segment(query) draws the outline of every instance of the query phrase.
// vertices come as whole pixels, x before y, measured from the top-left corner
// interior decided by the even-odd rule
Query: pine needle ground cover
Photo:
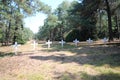
[[[1,52],[0,55],[0,80],[120,80],[120,48],[119,46],[109,45],[103,46],[105,45],[87,46],[81,46],[75,47],[75,46],[71,44],[67,44],[62,48],[60,44],[59,45],[55,43],[55,44],[52,45],[50,49],[49,50],[45,44],[39,44],[36,51],[33,51],[31,45],[29,44],[22,45],[19,49],[19,51],[18,55],[15,55],[13,51],[14,50],[9,47],[11,46],[5,47],[0,47]],[[29,49],[28,47],[29,45]]]

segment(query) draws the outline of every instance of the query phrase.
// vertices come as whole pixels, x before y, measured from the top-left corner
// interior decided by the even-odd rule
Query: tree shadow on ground
[[[16,54],[11,52],[9,53],[8,53],[0,52],[0,57],[10,56],[14,56]]]
[[[105,73],[94,75],[87,74],[86,72],[82,72],[74,73],[64,72],[66,73],[58,73],[61,75],[57,77],[55,77],[55,80],[120,80],[120,74],[111,72],[107,73]]]
[[[39,60],[51,60],[58,61],[62,63],[67,63],[76,62],[76,63],[84,65],[84,64],[88,64],[98,66],[102,66],[108,64],[110,68],[111,67],[120,66],[120,47],[118,44],[117,47],[115,43],[115,45],[90,45],[85,46],[87,45],[83,46],[84,45],[77,47],[76,47],[72,44],[73,45],[69,44],[64,45],[63,49],[60,45],[61,44],[55,44],[51,46],[51,49],[46,49],[41,50],[45,52],[46,52],[50,53],[48,52],[53,52],[68,51],[76,55],[70,56],[66,56],[65,54],[61,56],[62,55],[57,56],[53,55],[49,56],[34,56],[30,58],[34,59],[32,58]],[[45,45],[43,45],[44,48],[47,46]]]
[[[74,62],[80,64],[81,65],[88,64],[96,66],[102,66],[106,64],[108,64],[108,67],[120,66],[120,54],[119,53],[117,54],[113,54],[107,55],[109,54],[104,55],[98,54],[100,55],[88,55],[84,56],[83,54],[83,56],[79,55],[68,56],[64,54],[60,54],[59,56],[59,54],[57,55],[43,56],[30,56],[31,59],[42,60],[43,61],[52,60],[56,62],[61,62],[61,64]]]
[[[100,46],[102,45],[92,46],[94,45],[90,46],[92,45],[87,46],[83,46],[75,47],[74,45],[68,44],[64,45],[63,49],[61,46],[62,45],[54,44],[54,46],[51,46],[51,49],[44,49],[40,51],[48,52],[49,55],[49,52],[58,52],[62,53],[59,51],[68,51],[72,53],[73,54],[75,55],[69,56],[65,55],[67,54],[67,52],[63,52],[62,55],[57,53],[55,53],[59,55],[55,56],[57,55],[41,56],[32,56],[30,57],[31,59],[44,60],[42,61],[49,60],[58,61],[62,63],[68,63],[75,62],[79,64],[88,64],[97,66],[101,66],[107,64],[111,67],[114,66],[120,66],[120,46],[111,45],[107,46],[109,45],[104,45]],[[43,45],[43,47],[46,47],[46,45]]]
[[[18,51],[15,55],[15,52],[10,52],[6,53],[4,52],[0,52],[0,56],[1,58],[9,56],[11,57],[14,56],[20,56],[31,55],[36,54],[36,51],[28,51],[20,52]]]
[[[73,53],[80,54],[84,53],[89,54],[103,54],[110,53],[108,54],[113,53],[111,54],[115,53],[119,53],[120,51],[120,46],[112,45],[80,45],[77,47],[76,47],[72,44],[65,44],[62,48],[60,44],[53,44],[49,50],[47,47],[47,45],[43,45],[41,46],[45,49],[39,51],[49,52],[64,51],[69,51]]]

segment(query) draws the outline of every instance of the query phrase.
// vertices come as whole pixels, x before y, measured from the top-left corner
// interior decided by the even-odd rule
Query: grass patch
[[[111,72],[109,73],[105,73],[97,75],[91,75],[84,72],[84,73],[81,74],[81,76],[82,80],[120,80],[120,74]]]
[[[52,80],[48,77],[50,76],[46,76],[40,73],[35,73],[31,74],[21,74],[17,76],[17,79],[20,80]]]
[[[91,72],[91,73],[86,71],[82,71],[75,73],[70,73],[66,72],[68,73],[63,73],[61,77],[60,75],[60,78],[57,80],[120,80],[120,72],[115,72],[114,69],[110,68],[112,69],[108,69],[103,67],[97,67],[97,70],[96,67],[94,67],[94,70],[98,72],[99,73]],[[91,67],[91,65],[87,65],[87,67]]]
[[[120,66],[120,54],[119,53],[117,54],[113,54],[105,55],[101,55],[91,56],[91,59],[90,64],[96,65],[97,66],[101,66],[106,65],[110,67],[119,66]]]
[[[44,75],[36,74],[31,74],[33,75],[28,75],[27,78],[27,80],[45,80],[45,76]]]
[[[7,75],[5,76],[0,75],[3,77],[0,80],[120,80],[120,57],[119,50],[114,47],[105,47],[99,46],[101,47],[92,46],[94,47],[89,46],[81,47],[75,47],[74,45],[70,44],[65,44],[63,48],[62,48],[60,44],[52,44],[50,49],[47,49],[47,45],[44,44],[43,46],[41,45],[37,45],[40,47],[42,46],[43,48],[38,48],[40,51],[40,54],[37,54],[39,51],[34,55],[23,56],[18,57],[11,58],[11,61],[9,61],[7,60],[9,60],[10,57],[6,57],[5,59],[1,59],[1,62],[4,62],[6,63],[2,65],[2,63],[1,64],[1,70]],[[0,56],[0,57],[11,56],[16,55],[13,53],[2,53],[1,51]],[[18,73],[14,75],[14,71],[15,70],[18,70]],[[48,51],[48,53],[50,53],[54,52],[54,54],[50,54],[48,55],[46,51]],[[19,70],[22,70],[22,73],[19,73]],[[19,61],[21,65],[16,64],[18,63]],[[25,54],[27,54],[34,53],[32,52],[28,53]],[[58,53],[57,52],[57,51],[62,51]],[[10,74],[10,70],[12,70],[11,73]],[[70,54],[66,54],[70,52]],[[13,61],[16,61],[14,62],[16,63],[12,62]],[[71,55],[71,54],[75,54],[73,55]],[[43,53],[46,52],[45,54]],[[22,61],[21,58],[21,57],[22,57]],[[12,66],[15,65],[17,66]],[[27,67],[28,65],[28,68],[26,68]],[[25,69],[25,74],[24,72]],[[15,69],[13,70],[11,69]],[[27,49],[26,50],[27,52]],[[84,55],[81,55],[82,54]],[[27,58],[28,57],[30,58]],[[25,64],[25,67],[24,66]]]
[[[53,44],[52,43],[51,48],[56,50],[63,49],[68,49],[75,48],[75,46],[73,45],[68,44],[64,44],[64,45],[62,48],[61,44]],[[42,45],[43,48],[47,48],[47,45]]]
[[[0,52],[0,57],[10,56],[14,56],[16,54],[11,52],[10,53],[6,53]]]
[[[68,74],[66,74],[62,75],[63,76],[59,79],[62,80],[72,80]]]

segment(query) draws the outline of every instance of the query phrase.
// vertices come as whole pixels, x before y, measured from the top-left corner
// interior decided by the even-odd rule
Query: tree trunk
[[[102,18],[101,11],[99,11],[99,15],[100,21],[99,22],[100,28],[100,32],[99,32],[101,35],[102,25]]]
[[[7,37],[8,33],[8,29],[6,24],[5,36],[5,39],[4,44],[6,47],[7,43],[7,39],[8,35]]]
[[[60,39],[62,39],[62,29],[60,25]]]
[[[10,37],[10,31],[11,25],[11,21],[10,19],[9,23],[7,35],[7,39],[6,37],[7,41],[7,43],[6,41],[7,45],[9,45]]]
[[[106,5],[107,9],[106,7],[108,18],[108,24],[109,36],[109,41],[113,41],[113,34],[112,27],[111,14],[110,8],[108,0],[105,0]]]
[[[17,33],[18,28],[16,26],[15,29],[13,40],[13,44],[16,42],[17,38],[16,31]]]
[[[51,31],[51,39],[53,42],[53,28]]]
[[[51,29],[49,32],[49,39],[47,40],[51,40]]]
[[[118,19],[117,14],[115,17],[116,29],[117,33],[116,31],[116,36],[119,40],[119,30]]]

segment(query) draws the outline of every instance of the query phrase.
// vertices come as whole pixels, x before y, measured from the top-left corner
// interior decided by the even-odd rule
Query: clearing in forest
[[[19,47],[18,55],[14,55],[10,46],[8,47],[0,47],[1,52],[0,55],[0,80],[120,80],[120,47],[115,45],[97,45],[93,46],[91,45],[74,47],[76,46],[69,44],[64,45],[63,49],[60,44],[58,44],[54,43],[48,50],[47,46],[44,44],[38,44],[38,46],[36,50],[32,50],[32,46],[29,44],[23,45]]]

